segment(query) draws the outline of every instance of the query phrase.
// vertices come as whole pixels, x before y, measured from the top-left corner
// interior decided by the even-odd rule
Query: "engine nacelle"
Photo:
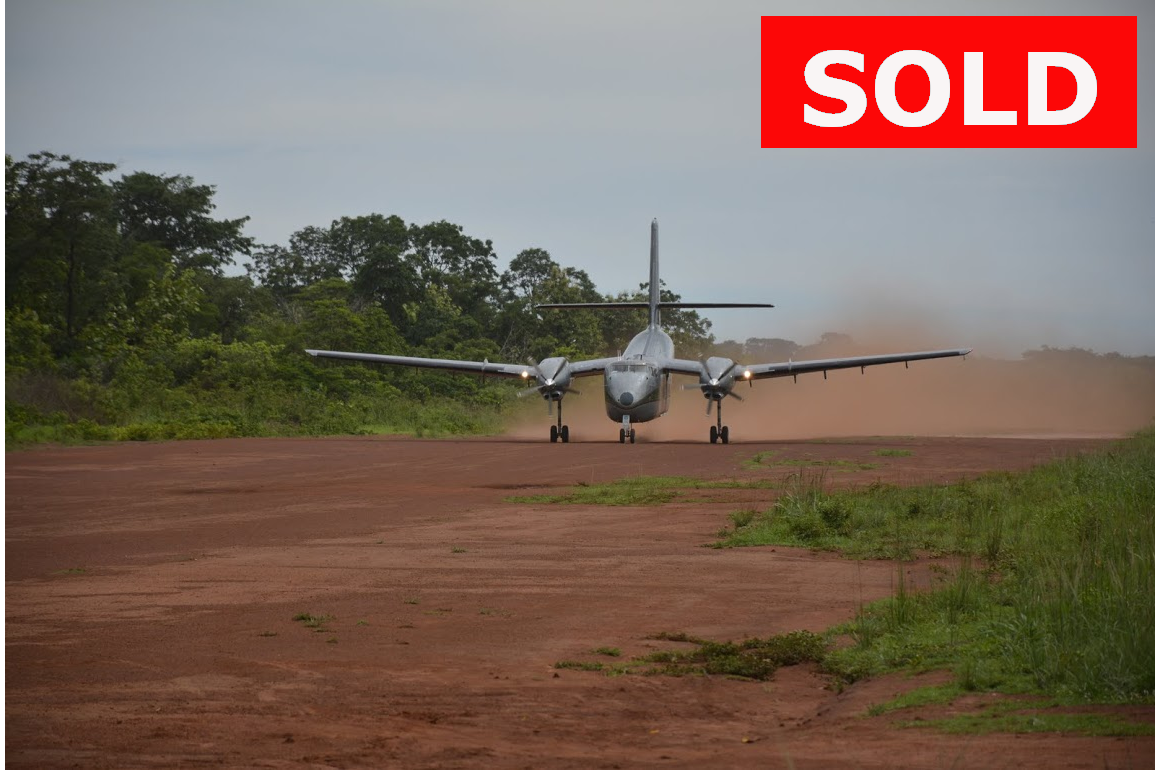
[[[537,376],[537,387],[543,398],[554,401],[559,401],[570,388],[572,379],[568,360],[564,357],[552,357],[543,360],[536,366]]]
[[[705,398],[715,401],[720,401],[729,394],[733,388],[735,378],[734,374],[738,364],[731,359],[722,357],[709,357],[704,363],[704,367],[700,374],[699,386]]]

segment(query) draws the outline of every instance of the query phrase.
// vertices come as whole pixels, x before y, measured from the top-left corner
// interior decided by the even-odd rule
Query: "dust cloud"
[[[1016,358],[987,357],[978,344],[968,357],[911,362],[908,370],[901,364],[831,371],[825,381],[821,373],[737,385],[733,392],[744,400],[725,399],[723,413],[733,441],[782,440],[836,436],[911,435],[928,436],[1123,436],[1155,422],[1155,357],[1129,358],[1115,354],[1097,355],[1085,350],[1040,349]],[[831,334],[821,343],[804,347],[792,357],[796,360],[956,347],[966,336],[943,332],[932,323],[888,323],[884,318],[853,326],[853,338]],[[679,386],[696,382],[692,378],[677,377],[670,411],[659,420],[637,425],[639,441],[705,440],[715,416],[705,416],[706,401],[696,389],[684,390]],[[570,425],[572,441],[615,440],[618,428],[604,414],[601,377],[588,377],[574,383],[584,392],[565,399],[565,422]],[[539,412],[523,413],[507,434],[525,438],[546,437],[549,423],[544,402]]]

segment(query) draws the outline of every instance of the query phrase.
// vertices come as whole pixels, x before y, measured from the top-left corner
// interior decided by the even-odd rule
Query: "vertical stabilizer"
[[[660,296],[660,286],[658,248],[658,223],[655,217],[651,225],[650,274],[649,283],[649,325],[654,326],[660,325],[660,314],[659,310]]]

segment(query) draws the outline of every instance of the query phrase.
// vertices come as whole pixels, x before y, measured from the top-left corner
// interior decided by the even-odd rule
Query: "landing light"
[[[748,369],[744,371],[743,375],[744,379],[750,379],[752,376],[752,371]]]
[[[523,370],[520,376],[524,379],[528,379],[529,375],[528,371]]]

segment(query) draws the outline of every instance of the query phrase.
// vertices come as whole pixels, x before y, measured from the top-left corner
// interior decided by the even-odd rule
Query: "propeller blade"
[[[732,392],[731,391],[728,395],[738,401],[742,401],[745,399],[736,393]]]
[[[713,403],[714,403],[713,399],[708,399],[707,401],[706,416],[710,416]]]
[[[552,399],[547,399],[548,407],[548,416],[552,417],[553,413],[553,405],[554,403]]]
[[[534,386],[523,389],[517,392],[517,397],[521,398],[530,395],[540,395],[538,386]]]

